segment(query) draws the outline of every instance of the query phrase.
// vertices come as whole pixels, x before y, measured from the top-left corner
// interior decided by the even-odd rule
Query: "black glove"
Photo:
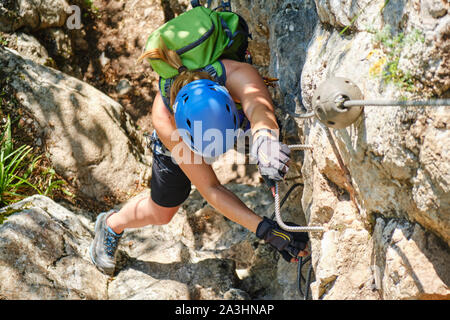
[[[251,154],[258,162],[259,171],[261,175],[270,188],[275,186],[275,181],[279,181],[283,179],[288,170],[288,166],[287,164],[290,159],[290,150],[288,146],[282,143],[274,136],[271,137],[267,135],[258,135],[256,139],[254,140],[252,145]],[[267,129],[267,131],[271,131]]]
[[[286,231],[280,228],[276,221],[265,217],[263,219],[259,224],[256,231],[256,236],[261,239],[264,239],[266,243],[268,243],[279,251],[282,256],[286,261],[291,262],[292,257],[297,258],[299,252],[305,249],[309,240],[308,233],[302,232],[292,232]],[[286,224],[290,226],[298,226],[293,223],[287,222]]]

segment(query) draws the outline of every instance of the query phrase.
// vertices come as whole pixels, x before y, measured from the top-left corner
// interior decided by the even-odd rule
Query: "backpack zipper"
[[[199,45],[208,39],[214,31],[215,30],[215,26],[213,22],[212,25],[210,29],[197,40],[186,46],[175,51],[179,55],[181,55]]]

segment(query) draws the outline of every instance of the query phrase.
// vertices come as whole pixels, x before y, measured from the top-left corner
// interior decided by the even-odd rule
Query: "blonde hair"
[[[160,46],[157,48],[148,50],[141,55],[137,61],[138,63],[147,58],[148,59],[156,60],[157,59],[161,60],[168,64],[172,67],[176,69],[181,71],[174,81],[171,87],[170,92],[170,106],[172,106],[178,93],[182,87],[193,81],[201,79],[206,79],[213,80],[211,76],[207,72],[203,71],[189,70],[183,66],[181,59],[177,53],[173,50],[168,49],[163,39],[160,36]]]

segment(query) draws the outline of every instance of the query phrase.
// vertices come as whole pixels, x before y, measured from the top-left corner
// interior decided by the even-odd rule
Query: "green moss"
[[[11,209],[10,207],[10,209],[3,211],[5,212],[0,212],[0,225],[4,223],[4,222],[7,218],[9,216],[15,213],[19,212],[23,210],[22,208],[20,209]]]
[[[0,211],[0,225],[4,223],[7,219],[7,217],[12,216],[10,215],[14,214],[18,212],[21,212],[32,207],[32,203],[30,201],[19,208],[7,208],[1,209],[5,211]]]

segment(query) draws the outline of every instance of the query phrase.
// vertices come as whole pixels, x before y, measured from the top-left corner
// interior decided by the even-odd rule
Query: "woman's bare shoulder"
[[[250,67],[252,66],[247,63],[241,62],[233,60],[227,59],[222,59],[221,62],[222,62],[224,66],[226,71],[227,77],[235,72],[237,72],[246,68]]]

